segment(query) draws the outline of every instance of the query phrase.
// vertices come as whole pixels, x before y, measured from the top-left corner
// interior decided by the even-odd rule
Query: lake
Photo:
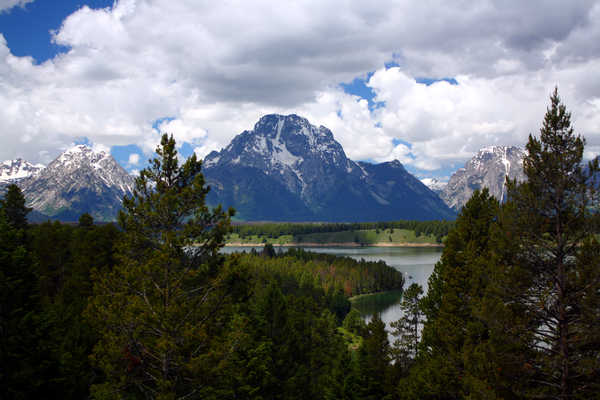
[[[428,279],[432,272],[435,264],[441,258],[442,248],[433,247],[304,247],[304,250],[322,253],[333,254],[341,256],[348,256],[358,260],[363,259],[370,261],[382,260],[403,273],[406,280],[405,288],[414,282],[423,286],[426,293]],[[368,321],[375,312],[380,312],[382,319],[388,327],[390,323],[399,319],[401,315],[399,305],[401,298],[401,292],[387,292],[385,293],[363,296],[354,301],[354,306],[360,311],[364,318]],[[252,247],[225,247],[222,252],[229,253],[244,251],[250,251]],[[287,247],[281,247],[282,251],[286,251]],[[256,247],[257,252],[263,247]]]

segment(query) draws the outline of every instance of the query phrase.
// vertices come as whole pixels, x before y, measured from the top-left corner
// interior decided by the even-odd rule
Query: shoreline
[[[352,296],[347,298],[350,302],[353,302],[359,299],[371,296],[389,293],[395,292],[399,292],[403,293],[405,289],[391,289],[393,290],[388,290],[377,292],[360,294]]]
[[[350,242],[343,242],[337,243],[333,242],[329,243],[323,243],[303,242],[299,243],[295,242],[285,243],[286,244],[274,243],[270,243],[275,247],[350,247],[354,248],[363,247],[434,247],[441,248],[445,245],[434,243],[395,243],[381,242],[365,244]],[[250,243],[232,242],[225,244],[225,247],[263,247],[266,243]]]

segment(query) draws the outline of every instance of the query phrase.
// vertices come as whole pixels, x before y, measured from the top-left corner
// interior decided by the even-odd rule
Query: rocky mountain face
[[[507,174],[510,179],[516,179],[522,181],[526,180],[523,170],[523,160],[526,152],[521,148],[514,146],[509,147],[503,146],[491,146],[482,149],[462,168],[453,174],[440,196],[448,206],[458,212],[463,207],[476,189],[488,188],[491,194],[502,202],[506,196],[505,177]]]
[[[304,118],[294,115],[268,115],[261,118],[252,130],[243,132],[234,138],[230,144],[219,152],[212,152],[204,160],[204,174],[212,189],[207,199],[211,205],[221,204],[234,207],[239,218],[244,220],[327,221],[368,221],[402,219],[430,219],[453,218],[454,214],[437,196],[417,179],[406,171],[398,161],[379,164],[357,163],[347,158],[341,145],[335,140],[331,131],[325,127],[312,125]]]
[[[424,184],[435,193],[439,195],[442,193],[448,182],[444,182],[440,181],[436,178],[425,178],[420,181]]]
[[[121,205],[123,196],[131,194],[133,188],[134,180],[114,159],[111,155],[103,151],[97,152],[84,145],[76,145],[62,154],[37,174],[18,182],[30,206],[36,211],[54,219],[65,221],[77,221],[80,215],[86,212],[91,214],[96,221],[107,221],[114,220]]]

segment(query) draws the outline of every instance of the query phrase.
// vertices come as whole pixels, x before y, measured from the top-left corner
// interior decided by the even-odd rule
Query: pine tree
[[[503,273],[496,282],[500,303],[505,306],[492,318],[504,324],[499,326],[516,345],[522,348],[518,359],[507,359],[508,367],[525,379],[523,395],[557,399],[587,398],[600,392],[600,320],[599,308],[600,276],[599,262],[600,246],[595,237],[594,221],[598,217],[592,176],[599,171],[597,161],[589,164],[587,170],[583,168],[582,162],[585,140],[574,134],[570,118],[555,89],[538,138],[530,136],[527,146],[528,154],[524,161],[524,170],[528,180],[524,183],[509,182],[508,191],[509,201],[502,215],[501,226],[503,234],[497,250],[503,257]]]
[[[383,399],[391,392],[390,387],[390,372],[391,350],[385,325],[379,314],[375,314],[367,326],[366,333],[364,337],[363,343],[359,350],[359,373],[361,388],[361,399]]]
[[[416,358],[420,335],[420,331],[424,318],[420,303],[423,292],[423,288],[417,283],[412,283],[404,292],[400,308],[403,316],[398,321],[392,322],[391,326],[394,330],[391,334],[398,338],[393,342],[395,359],[395,363],[405,370],[409,368],[413,360]]]
[[[416,363],[411,369],[409,376],[400,382],[399,388],[402,398],[425,399],[494,398],[493,394],[488,391],[483,395],[477,396],[475,386],[481,387],[480,381],[493,380],[493,364],[481,349],[486,345],[488,330],[481,314],[487,286],[494,266],[490,261],[490,234],[498,214],[498,201],[485,190],[475,192],[463,208],[456,221],[456,228],[449,233],[443,253],[429,280],[428,293],[419,304],[426,318]],[[482,352],[485,359],[478,359]]]
[[[25,228],[27,225],[27,215],[32,209],[25,206],[26,201],[20,188],[16,184],[12,184],[7,187],[7,191],[4,198],[0,202],[0,206],[3,210],[8,223],[15,229]]]
[[[200,163],[193,154],[179,167],[174,138],[164,135],[150,166],[142,171],[136,180],[133,196],[123,199],[124,210],[119,214],[119,223],[124,232],[117,249],[117,264],[111,273],[97,276],[88,315],[100,332],[101,339],[94,351],[93,360],[105,373],[107,383],[93,387],[93,393],[97,398],[110,397],[127,393],[139,396],[167,399],[198,397],[207,383],[202,377],[211,358],[204,356],[210,347],[214,327],[210,324],[219,318],[218,310],[226,295],[227,278],[218,272],[224,258],[219,254],[233,211],[223,212],[219,206],[212,211],[204,204],[209,188],[205,186]]]

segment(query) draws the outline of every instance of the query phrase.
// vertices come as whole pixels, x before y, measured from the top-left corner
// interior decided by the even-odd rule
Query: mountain
[[[442,193],[448,182],[444,182],[440,181],[436,178],[424,178],[420,181],[424,184],[435,193],[439,195]]]
[[[312,125],[304,118],[294,115],[272,115],[263,116],[250,131],[245,131],[235,137],[227,147],[219,152],[213,151],[204,159],[204,174],[212,189],[207,197],[210,205],[220,204],[236,208],[238,218],[246,220],[299,221],[368,221],[410,219],[431,219],[454,218],[454,213],[430,190],[417,179],[406,171],[397,160],[376,165],[350,160],[329,129]]]
[[[503,146],[490,146],[482,149],[470,160],[466,163],[465,167],[460,169],[452,175],[448,183],[440,195],[447,205],[457,211],[463,207],[476,189],[487,187],[493,196],[502,201],[506,195],[505,176],[520,181],[526,180],[523,170],[523,161],[525,153],[522,148],[514,146],[509,147]]]
[[[17,159],[4,161],[0,164],[0,184],[8,184],[18,182],[18,181],[31,176],[36,175],[45,167],[41,164],[33,164],[18,157]]]
[[[95,151],[84,145],[77,145],[67,150],[37,174],[23,180],[19,184],[27,200],[28,206],[41,213],[54,219],[65,221],[77,221],[80,215],[86,212],[91,214],[96,221],[107,221],[114,220],[121,205],[123,196],[132,192],[134,180],[114,159],[111,155],[103,151]]]

